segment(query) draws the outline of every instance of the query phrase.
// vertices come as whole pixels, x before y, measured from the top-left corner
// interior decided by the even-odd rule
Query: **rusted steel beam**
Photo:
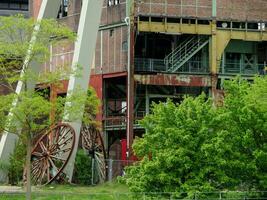
[[[135,75],[134,78],[137,83],[145,85],[164,85],[179,86],[183,86],[202,87],[211,87],[211,77],[208,75],[186,75],[168,74],[159,74],[155,75]]]

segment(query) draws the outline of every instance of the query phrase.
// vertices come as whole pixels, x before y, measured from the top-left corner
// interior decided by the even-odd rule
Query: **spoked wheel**
[[[43,185],[48,184],[57,179],[62,175],[64,168],[68,162],[73,150],[75,141],[75,131],[70,125],[66,124],[58,124],[46,132],[37,142],[33,148],[31,158],[32,162],[31,175],[33,184],[39,185]]]
[[[105,152],[103,140],[99,130],[96,127],[92,126],[83,126],[81,132],[82,146],[85,151],[91,156],[92,160],[92,184],[96,184],[104,182],[106,179],[106,161],[105,163],[106,158],[106,154]]]

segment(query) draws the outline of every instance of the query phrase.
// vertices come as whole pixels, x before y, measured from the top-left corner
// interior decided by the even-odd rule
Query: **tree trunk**
[[[31,139],[28,138],[27,141],[27,147],[26,164],[26,200],[31,200],[31,154],[32,148]]]

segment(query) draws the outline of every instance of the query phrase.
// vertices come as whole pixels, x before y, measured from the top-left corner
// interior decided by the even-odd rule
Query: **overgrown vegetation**
[[[146,133],[143,138],[136,139],[133,146],[135,154],[142,160],[139,164],[129,167],[126,172],[124,180],[132,192],[175,192],[177,198],[194,198],[195,194],[203,192],[229,191],[266,191],[267,187],[267,77],[258,77],[253,84],[238,79],[226,82],[224,87],[225,91],[225,97],[223,105],[219,107],[214,107],[211,99],[206,100],[206,96],[202,95],[195,98],[187,97],[180,104],[176,104],[169,100],[165,103],[155,104],[153,106],[152,113],[146,117],[141,121],[141,125],[146,129]]]
[[[26,151],[26,147],[24,143],[19,140],[12,155],[11,155],[8,167],[8,178],[9,184],[13,185],[17,185],[23,181],[23,175],[25,164]]]
[[[75,169],[74,178],[75,183],[76,183],[84,185],[91,185],[91,166],[91,157],[87,155],[83,149],[79,149],[76,156],[75,163]]]
[[[81,120],[83,117],[83,106],[93,112],[97,109],[98,101],[91,90],[87,92],[82,89],[77,89],[65,98],[58,98],[52,100],[41,92],[45,88],[55,88],[60,90],[63,87],[62,80],[68,80],[70,76],[80,76],[79,71],[83,66],[76,65],[73,70],[69,65],[63,65],[54,66],[53,71],[38,70],[50,57],[50,53],[49,46],[63,47],[74,42],[76,38],[76,34],[67,27],[58,23],[55,19],[44,19],[40,22],[33,19],[26,19],[20,15],[17,16],[0,17],[0,87],[4,89],[5,93],[0,94],[0,133],[11,133],[19,135],[22,143],[26,146],[26,169],[27,199],[30,200],[31,180],[30,174],[31,172],[31,153],[34,138],[43,133],[43,130],[59,122],[63,119],[63,115],[68,117],[64,119],[65,122],[72,121]],[[91,115],[86,115],[84,118],[84,123],[90,123],[93,119]],[[14,166],[11,165],[12,171],[16,169],[17,163],[13,162]],[[66,106],[64,102],[72,102]],[[36,86],[37,83],[41,83],[41,85]],[[18,85],[22,87],[15,87]]]

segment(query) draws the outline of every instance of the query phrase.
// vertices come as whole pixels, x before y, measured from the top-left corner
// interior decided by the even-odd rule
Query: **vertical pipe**
[[[100,44],[101,42],[100,47],[100,65],[101,73],[103,73],[103,31],[100,31]]]
[[[117,30],[116,32],[117,29],[114,29],[113,44],[114,45],[113,48],[113,63],[114,71],[116,71],[116,51],[117,53],[116,48],[116,41],[117,33],[116,35]]]
[[[53,61],[53,47],[51,43],[50,46],[50,53],[49,66],[49,72],[53,72],[52,71],[53,62],[52,64]]]
[[[113,161],[114,160],[110,159],[108,161],[108,181],[111,182],[112,181],[113,173],[112,175],[113,169]]]
[[[215,18],[217,17],[217,0],[212,0],[212,17]]]
[[[91,185],[94,185],[94,170],[95,160],[96,159],[92,158],[91,163]]]
[[[149,113],[149,95],[148,91],[149,93],[148,89],[148,85],[144,86],[146,87],[146,100],[145,98],[146,102],[146,115],[150,114]]]
[[[134,76],[134,45],[134,30],[132,27],[134,26],[133,11],[133,2],[131,2],[131,8],[128,19],[128,52],[127,73],[127,127],[126,131],[127,143],[127,159],[131,158],[130,157],[131,151],[131,147],[133,140],[133,130],[134,110]]]
[[[223,53],[222,58],[222,74],[226,73],[225,72],[225,53]]]

